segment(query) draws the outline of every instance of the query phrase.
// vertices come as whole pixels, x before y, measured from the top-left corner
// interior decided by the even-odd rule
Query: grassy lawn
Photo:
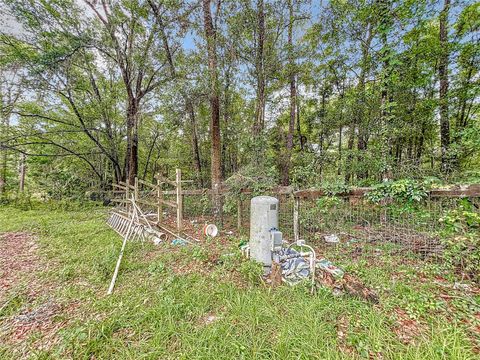
[[[389,359],[479,359],[480,335],[480,298],[472,284],[462,282],[462,286],[454,286],[456,279],[439,266],[415,261],[397,262],[395,258],[385,256],[374,263],[333,259],[378,292],[381,304],[374,305],[346,296],[333,296],[329,290],[320,288],[315,295],[310,295],[308,286],[269,288],[260,281],[257,266],[241,258],[237,251],[238,238],[220,244],[212,242],[200,247],[128,243],[113,296],[105,296],[121,244],[121,238],[105,224],[106,210],[101,208],[73,211],[54,210],[46,207],[25,211],[3,206],[0,210],[0,233],[22,232],[30,235],[37,245],[31,271],[16,271],[14,283],[0,295],[0,358],[143,359],[314,359],[372,358]]]

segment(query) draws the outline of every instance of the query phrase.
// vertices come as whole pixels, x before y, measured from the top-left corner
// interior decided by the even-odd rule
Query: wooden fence
[[[153,221],[160,225],[163,220],[163,212],[164,206],[174,209],[176,212],[176,227],[178,232],[183,231],[183,202],[182,183],[187,181],[182,180],[181,170],[177,168],[175,181],[165,178],[158,174],[155,177],[157,181],[156,184],[149,183],[136,177],[133,185],[122,182],[118,184],[113,184],[114,188],[113,192],[114,196],[111,201],[125,207],[128,212],[130,209],[130,200],[132,196],[136,203],[142,206],[147,206],[156,209],[156,219]],[[173,193],[176,197],[176,201],[169,201],[164,198],[164,194],[172,194],[171,190],[166,191],[162,189],[166,185],[174,188]],[[151,190],[149,191],[141,191],[142,188]]]

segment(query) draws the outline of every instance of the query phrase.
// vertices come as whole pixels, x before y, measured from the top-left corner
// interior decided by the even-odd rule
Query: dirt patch
[[[64,324],[62,323],[56,323],[52,321],[55,316],[61,313],[62,307],[52,300],[48,300],[48,301],[32,308],[25,309],[18,315],[11,317],[5,325],[5,330],[9,330],[8,333],[9,341],[12,342],[17,343],[21,342],[34,332],[42,334],[43,338],[42,343],[42,348],[48,348],[47,342],[53,340],[54,333]]]
[[[21,282],[28,279],[34,273],[38,270],[40,265],[35,237],[29,233],[19,232],[13,232],[0,235],[0,302],[4,301],[10,289],[16,286]]]
[[[198,324],[200,327],[209,325],[219,320],[221,317],[216,314],[212,312],[210,312],[201,317],[198,321]]]
[[[349,319],[345,316],[341,316],[337,321],[336,327],[337,335],[337,340],[338,346],[342,353],[354,357],[352,356],[356,353],[354,348],[348,344],[347,339],[348,332],[349,328]]]
[[[35,235],[23,232],[12,232],[0,235],[0,316],[0,341],[6,344],[15,345],[15,349],[22,351],[27,351],[27,344],[29,337],[34,334],[39,336],[33,345],[37,349],[47,350],[56,342],[55,335],[60,327],[65,326],[65,320],[55,319],[60,315],[70,311],[71,306],[66,306],[59,303],[51,296],[55,286],[42,281],[38,275],[46,266],[38,254],[38,249]],[[29,356],[25,353],[17,353],[19,358]],[[23,299],[18,303],[19,298]]]
[[[409,317],[409,316],[403,309],[398,308],[394,310],[396,320],[393,329],[394,332],[397,336],[400,341],[407,345],[414,344],[416,343],[425,331],[425,327],[419,322]]]

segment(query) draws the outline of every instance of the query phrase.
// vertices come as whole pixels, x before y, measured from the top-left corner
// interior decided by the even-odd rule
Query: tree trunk
[[[191,136],[193,155],[196,174],[197,181],[197,185],[202,189],[204,185],[202,175],[202,169],[200,152],[199,148],[198,139],[197,127],[194,109],[192,101],[188,98],[186,105],[190,121],[191,127]]]
[[[135,99],[130,99],[128,103],[127,114],[127,146],[125,166],[125,172],[124,176],[129,184],[133,185],[138,172],[138,105]]]
[[[290,181],[289,175],[291,163],[291,158],[293,146],[293,138],[295,122],[296,106],[296,89],[293,47],[293,25],[294,19],[293,4],[293,0],[289,0],[288,4],[289,6],[288,42],[288,52],[290,89],[290,111],[289,124],[286,143],[286,148],[282,170],[282,177],[281,181],[282,185],[287,186],[289,185]]]
[[[146,161],[142,178],[144,180],[146,180],[146,178],[149,166],[150,166],[151,157],[160,133],[156,132],[151,145],[149,147],[147,155]]]
[[[22,152],[20,156],[19,175],[19,190],[20,192],[24,192],[25,179],[26,167],[26,155],[23,153]]]
[[[254,136],[258,137],[258,136],[264,127],[265,103],[265,85],[264,62],[264,52],[265,30],[264,0],[257,0],[257,30],[258,36],[256,53],[255,66],[257,81],[256,107],[255,111]]]
[[[4,194],[7,182],[7,169],[8,153],[7,148],[1,148],[0,151],[0,195]],[[2,116],[2,125],[1,123],[2,134],[0,136],[7,136],[9,127],[9,116]]]
[[[205,34],[207,43],[208,63],[210,82],[210,97],[211,119],[210,123],[211,141],[211,183],[212,189],[216,189],[220,186],[221,180],[221,145],[220,122],[220,101],[218,79],[216,44],[216,31],[213,24],[211,10],[211,0],[203,0],[204,26]],[[216,215],[220,215],[221,207],[219,196],[214,196],[214,206]]]
[[[191,96],[187,94],[186,88],[181,88],[180,92],[184,100],[186,111],[190,121],[191,129],[191,134],[192,150],[197,180],[197,185],[202,189],[204,185],[202,174],[202,169],[200,152],[198,142],[198,135],[193,102]],[[176,78],[177,75],[175,66],[167,35],[165,31],[165,26],[161,14],[160,8],[151,0],[147,0],[156,17],[159,26],[159,30],[162,40],[162,42],[172,78]]]
[[[421,162],[421,158],[423,153],[424,147],[424,140],[426,128],[425,130],[425,124],[422,124],[421,133],[419,137],[416,145],[415,158],[414,162],[417,167],[419,166]]]
[[[342,154],[342,137],[343,127],[344,126],[340,125],[339,129],[339,133],[338,150],[338,160],[337,175],[340,175],[341,173]]]
[[[296,120],[296,128],[297,134],[299,141],[300,147],[300,151],[304,151],[305,142],[306,138],[302,135],[301,123],[300,114],[300,98],[298,95],[298,81],[296,85],[297,87],[297,100],[296,107],[297,105]]]
[[[349,184],[352,179],[352,177],[353,173],[351,168],[353,159],[353,155],[352,153],[354,145],[356,128],[355,124],[351,124],[350,127],[349,132],[349,136],[347,144],[348,153],[347,155],[346,164],[345,183]]]
[[[222,135],[223,133],[222,150],[221,152],[222,158],[221,162],[222,166],[222,178],[227,178],[231,171],[231,167],[229,146],[233,140],[230,133],[229,129],[230,117],[230,106],[231,100],[230,95],[230,91],[232,72],[232,64],[229,64],[223,72],[224,76],[224,82],[225,84],[223,90],[223,109],[222,113],[223,121],[223,128]]]
[[[358,160],[363,161],[365,153],[367,149],[367,131],[364,121],[364,112],[366,99],[365,92],[365,80],[370,68],[369,61],[370,47],[374,34],[371,23],[368,23],[367,28],[366,36],[365,40],[361,42],[362,53],[361,68],[357,88],[357,92],[356,113],[354,121],[358,128],[358,140],[357,144],[358,156]],[[360,165],[356,176],[360,179],[365,179],[368,175],[368,171],[364,165]],[[352,144],[352,150],[353,148],[353,142]]]
[[[391,142],[392,138],[389,127],[389,119],[391,108],[391,98],[390,94],[391,86],[391,68],[390,59],[392,52],[388,38],[388,36],[391,30],[391,1],[387,0],[379,1],[380,20],[379,25],[380,39],[381,45],[380,56],[383,57],[383,64],[381,86],[381,117],[380,124],[382,129],[381,142],[382,146],[380,155],[383,160],[382,180],[392,179],[392,173],[390,165],[390,161],[392,157],[393,151]]]
[[[406,154],[406,157],[409,164],[411,164],[412,161],[413,141],[412,137],[409,137],[408,142]]]
[[[441,170],[443,173],[447,173],[451,170],[448,157],[448,153],[450,144],[450,132],[449,115],[448,92],[449,85],[448,74],[449,57],[448,38],[448,16],[450,4],[450,0],[444,0],[444,7],[440,15],[440,29],[439,33],[441,53],[440,55],[438,73],[440,82],[439,87],[440,122],[441,157]]]

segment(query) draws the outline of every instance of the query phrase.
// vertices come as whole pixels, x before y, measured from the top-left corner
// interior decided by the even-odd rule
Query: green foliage
[[[153,262],[149,264],[148,269],[148,273],[152,275],[155,275],[164,273],[166,271],[166,267],[164,263],[160,261],[158,262]]]
[[[239,271],[245,280],[249,283],[253,284],[257,284],[257,285],[261,283],[261,278],[264,272],[264,270],[263,265],[252,260],[247,260],[245,261],[244,261],[240,264]]]
[[[449,233],[460,233],[464,234],[476,230],[480,230],[480,214],[475,209],[472,203],[467,199],[462,199],[462,201],[456,209],[448,210],[446,214],[438,220],[445,225],[445,230]]]
[[[406,204],[412,204],[420,202],[428,196],[428,187],[426,183],[408,179],[403,180],[393,181],[387,181],[374,186],[366,195],[366,198],[375,203],[380,203],[385,200],[394,200],[394,201]]]
[[[275,174],[274,170],[265,167],[259,164],[255,166],[252,164],[245,167],[231,176],[226,181],[229,191],[225,197],[224,207],[224,211],[228,213],[236,210],[237,202],[240,198],[242,200],[246,198],[246,195],[242,193],[242,190],[247,189],[252,191],[252,193],[248,194],[248,197],[259,195],[263,195],[273,188],[276,184]]]
[[[341,198],[334,196],[325,196],[318,198],[316,201],[316,206],[317,210],[324,214],[328,213],[331,209],[336,207],[342,204],[343,200]],[[304,217],[309,218],[308,214]]]
[[[478,270],[480,267],[480,214],[472,202],[468,199],[462,199],[458,207],[447,211],[439,220],[444,226],[443,239],[443,243],[445,247],[444,254],[445,260],[453,267],[465,272],[480,283],[480,274]]]
[[[217,31],[216,42],[221,121],[222,173],[233,190],[225,202],[225,211],[232,212],[240,188],[249,188],[261,194],[279,183],[279,176],[288,165],[289,184],[297,188],[319,187],[330,181],[355,186],[375,185],[387,171],[392,179],[438,176],[451,182],[478,178],[464,176],[480,167],[478,106],[479,46],[476,35],[479,27],[478,3],[461,2],[450,5],[448,49],[443,49],[439,39],[439,6],[432,7],[426,2],[405,1],[391,2],[327,1],[319,4],[319,11],[312,12],[307,1],[296,1],[293,9],[295,21],[289,26],[288,7],[277,1],[262,1],[265,27],[262,53],[257,53],[259,42],[258,2],[242,2],[227,0],[214,21],[223,24]],[[141,178],[151,180],[157,172],[171,175],[177,167],[198,186],[210,188],[211,117],[206,66],[208,60],[203,29],[193,19],[202,18],[201,7],[190,8],[185,2],[161,2],[160,14],[165,18],[159,23],[149,2],[124,0],[105,3],[106,12],[99,1],[89,2],[110,20],[107,28],[94,11],[83,17],[87,5],[71,0],[40,1],[5,0],[4,10],[15,18],[29,35],[28,41],[18,34],[0,34],[0,72],[21,74],[18,84],[22,92],[33,92],[37,96],[8,96],[11,79],[1,76],[1,108],[15,112],[15,121],[2,114],[0,136],[8,148],[7,190],[14,189],[17,168],[16,159],[20,150],[30,154],[27,181],[32,191],[56,199],[79,199],[91,188],[103,188],[125,177],[127,153],[127,104],[133,93],[137,99],[138,173]],[[440,174],[441,151],[439,139],[437,82],[438,57],[449,49],[449,83],[450,142],[447,157],[452,163],[452,174]],[[295,113],[290,118],[289,89],[290,71],[294,70],[297,88]],[[264,108],[263,129],[257,134],[252,132],[260,100]],[[293,45],[286,44],[288,28],[293,30]],[[264,84],[264,98],[258,99],[260,83]],[[294,139],[291,152],[285,148],[290,137]],[[173,49],[168,60],[164,41]],[[118,52],[117,46],[131,51]],[[183,19],[175,23],[166,19]]]
[[[291,184],[296,188],[302,188],[314,186],[318,186],[320,182],[320,179],[317,173],[318,169],[318,165],[316,164],[315,157],[314,153],[299,153],[294,156],[293,161],[294,167],[292,171],[291,178]]]
[[[328,196],[333,196],[344,193],[348,193],[348,192],[351,188],[351,187],[343,182],[326,182],[322,183],[321,188]]]
[[[478,232],[474,233],[470,233],[462,235],[450,236],[444,239],[443,243],[445,247],[443,255],[446,261],[452,268],[457,269],[465,274],[478,283],[480,283],[480,275],[478,270],[480,267],[480,237]]]
[[[18,208],[22,210],[29,210],[33,208],[33,203],[31,194],[27,192],[22,192],[17,194],[16,194],[13,200],[13,205]]]

